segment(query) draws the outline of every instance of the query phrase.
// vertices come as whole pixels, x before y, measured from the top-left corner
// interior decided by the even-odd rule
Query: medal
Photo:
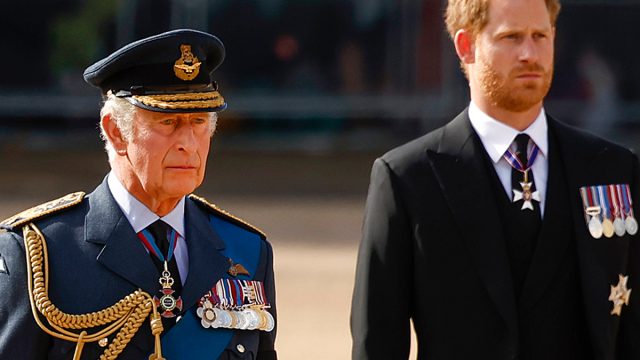
[[[626,231],[625,222],[624,224],[623,220],[618,217],[616,217],[613,223],[614,228],[616,235],[620,237],[624,236],[624,235]]]
[[[597,214],[596,216],[592,216],[588,224],[588,227],[589,231],[593,238],[598,239],[602,237],[603,233],[603,228],[601,223],[597,218]]]
[[[228,311],[227,313],[229,314],[231,321],[228,327],[235,329],[238,329],[238,319],[237,312],[233,311]]]
[[[532,183],[527,181],[527,175],[528,171],[524,171],[525,182],[519,182],[523,191],[513,190],[514,196],[512,202],[516,202],[522,200],[524,201],[522,205],[521,210],[527,209],[534,210],[532,200],[540,202],[540,197],[538,191],[531,191]]]
[[[233,319],[229,311],[224,310],[220,310],[219,314],[220,318],[220,328],[232,328],[233,320]]]
[[[625,228],[627,232],[631,235],[635,235],[637,233],[638,229],[638,224],[635,218],[631,217],[627,217],[625,220]]]
[[[603,233],[605,237],[610,238],[615,234],[613,223],[610,219],[611,210],[608,196],[606,196],[605,186],[598,186],[596,187],[599,198],[599,203],[602,210],[603,219],[602,222]]]
[[[213,308],[214,313],[216,316],[216,318],[211,325],[214,328],[219,328],[224,326],[224,324],[229,323],[229,325],[231,321],[229,316],[228,315],[225,311],[218,308]]]
[[[167,261],[164,261],[164,270],[162,273],[162,277],[158,280],[162,287],[162,289],[158,291],[163,295],[159,298],[155,295],[153,299],[157,308],[161,309],[161,316],[168,318],[173,318],[182,311],[182,306],[183,306],[181,297],[176,298],[172,295],[176,292],[172,288],[174,281],[168,269],[168,265]]]
[[[266,319],[266,324],[262,330],[269,332],[273,330],[275,326],[275,320],[271,314],[268,311],[264,310],[262,312]]]
[[[633,212],[632,201],[629,186],[628,184],[621,185],[624,209],[625,217],[625,227],[627,232],[631,235],[635,235],[638,230],[638,223],[634,217]]]
[[[603,235],[608,238],[610,238],[614,235],[615,231],[613,223],[608,219],[605,219],[602,223],[602,225]]]
[[[533,181],[529,182],[528,175],[530,169],[538,155],[540,149],[532,141],[532,147],[527,157],[527,165],[526,167],[514,153],[508,148],[503,157],[514,169],[522,173],[524,178],[523,182],[519,182],[521,187],[521,191],[512,188],[513,194],[512,202],[517,202],[523,200],[521,210],[529,209],[530,210],[534,210],[533,201],[540,202],[540,195],[538,191],[532,189],[533,185]]]
[[[166,258],[156,243],[153,236],[149,230],[145,229],[138,234],[144,245],[150,253],[156,256],[163,264],[164,269],[161,274],[159,282],[162,287],[159,291],[162,295],[153,297],[155,305],[160,311],[161,317],[170,318],[176,317],[182,311],[183,303],[180,295],[176,298],[174,295],[175,291],[172,287],[175,282],[168,268],[168,262],[172,259],[178,235],[176,231],[172,228],[169,237],[169,248]]]
[[[218,317],[210,301],[208,299],[203,302],[202,306],[197,308],[196,314],[201,318],[201,325],[205,328],[211,327],[214,322],[218,319]]]
[[[266,328],[268,320],[263,310],[260,310],[257,312],[260,318],[260,321],[258,325],[258,329],[263,330]]]
[[[607,194],[610,200],[610,204],[612,205],[613,209],[613,215],[614,219],[613,222],[614,230],[617,236],[622,237],[626,232],[624,221],[622,219],[621,208],[618,194],[616,190],[616,185],[608,185],[608,189]]]
[[[247,309],[242,312],[247,320],[247,329],[249,330],[253,330],[257,329],[261,322],[261,317],[256,310],[251,309]]]
[[[611,315],[621,316],[622,305],[629,305],[630,296],[632,289],[627,289],[628,276],[620,274],[618,283],[615,287],[611,285],[610,297],[607,299],[613,303],[613,308],[611,312]]]
[[[592,187],[587,186],[580,188],[580,192],[583,202],[583,203],[587,225],[589,232],[593,238],[598,239],[602,237],[603,233],[603,227],[599,217],[601,210],[596,201]]]
[[[250,323],[250,319],[249,319],[245,310],[241,311],[236,311],[236,312],[238,316],[238,323],[237,328],[243,330],[247,330],[249,327]]]
[[[220,279],[212,289],[200,299],[196,313],[201,320],[201,327],[206,328],[223,328],[245,330],[254,330],[271,331],[275,326],[275,319],[266,310],[269,306],[266,301],[263,283],[259,281],[231,279]]]

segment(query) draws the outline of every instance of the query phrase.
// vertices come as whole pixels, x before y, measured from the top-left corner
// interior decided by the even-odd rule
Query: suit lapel
[[[90,209],[85,218],[85,241],[105,245],[97,257],[97,261],[135,286],[147,292],[153,296],[159,290],[158,273],[150,257],[137,237],[133,229],[113,198],[105,180],[89,197]]]
[[[478,272],[498,310],[513,333],[517,333],[515,300],[507,254],[496,202],[485,163],[483,146],[471,126],[466,109],[462,114],[444,127],[438,152],[428,151],[428,156],[441,188],[448,202],[457,224],[477,268]]]
[[[192,307],[204,294],[212,288],[221,277],[225,274],[229,267],[228,259],[220,253],[224,248],[224,242],[213,229],[210,223],[207,214],[192,200],[187,198],[185,206],[186,226],[186,236],[189,258],[189,272],[183,288],[182,296],[185,309]]]
[[[626,255],[628,251],[628,243],[622,239],[594,239],[589,234],[585,222],[582,204],[579,194],[579,188],[586,185],[597,185],[617,183],[621,180],[615,178],[615,165],[609,162],[606,155],[607,149],[591,147],[575,135],[575,131],[567,126],[550,119],[549,125],[555,130],[566,171],[567,181],[576,239],[582,289],[584,300],[586,315],[590,330],[591,340],[598,358],[609,358],[614,352],[619,321],[619,317],[610,315],[611,304],[608,300],[609,292],[609,286],[618,273],[623,273],[626,266]]]

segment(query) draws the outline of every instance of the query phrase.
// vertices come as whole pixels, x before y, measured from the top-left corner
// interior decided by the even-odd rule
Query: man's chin
[[[512,112],[525,112],[540,104],[543,100],[546,93],[539,87],[532,89],[520,89],[516,90],[514,89],[505,94],[501,99],[497,99],[495,102],[499,107]]]
[[[198,187],[199,183],[193,180],[186,179],[181,181],[179,179],[175,179],[165,183],[164,186],[166,195],[170,193],[171,197],[181,197],[185,196],[194,192],[197,187]]]

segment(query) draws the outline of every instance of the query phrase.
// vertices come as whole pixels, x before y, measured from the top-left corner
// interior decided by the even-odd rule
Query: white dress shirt
[[[512,144],[516,136],[521,133],[527,134],[539,148],[539,153],[531,168],[533,173],[536,189],[541,197],[540,206],[541,216],[544,215],[548,174],[548,142],[547,119],[543,108],[535,120],[528,128],[521,132],[491,117],[478,108],[472,100],[468,112],[472,127],[478,135],[485,149],[492,161],[496,172],[509,198],[513,198],[511,183],[511,165],[502,157]],[[516,151],[514,146],[511,151]]]
[[[171,226],[179,234],[174,253],[183,286],[188,275],[189,261],[185,239],[184,211],[185,205],[185,198],[183,197],[172,211],[161,218],[150,210],[142,203],[127,191],[113,171],[108,174],[107,182],[112,195],[136,233],[138,233],[159,219]],[[132,241],[139,241],[137,238]]]

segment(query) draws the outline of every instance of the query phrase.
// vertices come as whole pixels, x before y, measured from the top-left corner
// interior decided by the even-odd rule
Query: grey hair
[[[128,142],[133,138],[134,126],[133,126],[136,113],[136,107],[125,99],[117,97],[109,90],[99,115],[101,119],[107,115],[111,115],[111,119],[115,122],[122,135],[124,140]],[[110,160],[115,156],[115,151],[111,143],[101,122],[100,123],[100,136],[105,144],[105,148]],[[213,136],[217,123],[217,112],[208,112],[210,124],[210,136]]]

